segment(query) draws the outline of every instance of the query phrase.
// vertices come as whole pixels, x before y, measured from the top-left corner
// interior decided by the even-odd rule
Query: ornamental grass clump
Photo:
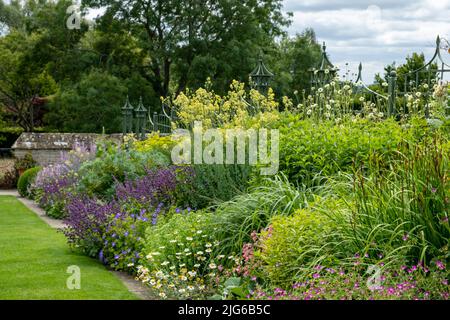
[[[216,229],[215,233],[221,244],[221,252],[225,255],[232,255],[240,252],[244,244],[251,242],[251,232],[265,229],[270,223],[271,219],[276,216],[290,216],[297,210],[308,206],[310,201],[314,200],[311,192],[305,189],[298,189],[291,184],[284,175],[279,175],[272,179],[267,178],[258,186],[250,188],[249,193],[237,196],[233,199],[217,206],[213,223]]]
[[[353,205],[339,213],[335,212],[329,214],[337,219],[336,223],[343,237],[343,242],[355,252],[363,252],[373,256],[383,254],[387,263],[391,263],[407,257],[413,263],[420,261],[428,262],[434,257],[448,257],[448,251],[450,235],[448,216],[450,211],[449,160],[448,146],[445,138],[438,134],[427,138],[418,144],[412,144],[406,143],[399,149],[398,158],[390,161],[388,171],[385,162],[372,168],[369,174],[363,175],[361,170],[357,170],[354,176],[350,178],[349,189],[353,198]]]

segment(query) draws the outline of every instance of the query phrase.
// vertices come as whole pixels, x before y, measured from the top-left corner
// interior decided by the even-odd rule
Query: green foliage
[[[11,148],[15,142],[23,132],[23,129],[15,127],[11,128],[12,127],[1,127],[1,124],[0,127],[0,148]]]
[[[244,244],[251,242],[251,233],[260,231],[266,228],[273,217],[279,215],[284,216],[288,216],[294,213],[295,211],[308,205],[309,194],[296,188],[290,184],[286,177],[280,176],[272,180],[267,178],[261,185],[251,188],[248,194],[239,195],[230,201],[220,204],[216,209],[214,224],[217,229],[215,233],[218,239],[221,243],[221,252],[225,255],[235,254],[241,251]]]
[[[114,0],[103,1],[97,0],[90,0],[85,3],[91,7],[106,7],[106,13],[99,21],[100,28],[105,31],[127,30],[130,25],[140,40],[140,47],[144,49],[150,57],[158,57],[158,59],[152,59],[145,71],[146,78],[150,78],[156,95],[166,97],[171,92],[178,93],[187,88],[201,86],[208,77],[215,78],[219,92],[225,92],[231,79],[246,80],[254,65],[260,47],[271,43],[275,37],[284,33],[282,28],[288,25],[289,21],[282,12],[282,4],[280,0],[245,1],[235,2],[219,0],[210,0],[202,2],[191,1],[187,4],[181,0],[158,1],[148,0],[131,2],[127,4]],[[147,13],[142,16],[142,11]]]
[[[127,90],[119,79],[104,72],[96,70],[92,70],[89,74],[82,77],[81,81],[72,88],[63,89],[53,100],[50,105],[51,111],[46,118],[47,123],[53,127],[60,128],[68,132],[91,132],[102,133],[104,129],[106,133],[116,133],[121,132],[122,120],[120,109]]]
[[[214,217],[213,213],[182,211],[178,209],[176,213],[172,212],[160,218],[156,226],[147,228],[142,266],[138,269],[139,278],[149,284],[155,289],[159,290],[161,298],[188,298],[193,299],[204,298],[210,295],[210,288],[216,286],[215,281],[219,266],[225,263],[226,257],[218,255],[219,244],[214,238],[214,232],[212,228]]]
[[[424,84],[429,84],[431,88],[434,84],[437,73],[438,67],[436,63],[432,64],[430,69],[423,70],[419,72],[416,79],[416,74],[412,73],[412,72],[423,68],[427,62],[423,53],[418,53],[414,52],[406,57],[406,62],[403,64],[397,67],[393,64],[386,66],[384,70],[385,72],[383,77],[379,74],[375,75],[375,80],[378,86],[378,90],[387,92],[387,87],[382,85],[384,82],[389,83],[389,76],[392,71],[397,71],[397,87],[405,91],[405,81],[407,81],[406,86],[407,90],[412,90],[413,88],[417,88]],[[431,79],[434,83],[428,83]]]
[[[22,174],[19,179],[17,184],[17,188],[19,193],[22,197],[31,197],[32,195],[30,189],[30,187],[36,177],[38,173],[42,168],[40,167],[36,167],[29,169]]]
[[[36,162],[33,158],[31,153],[27,153],[23,158],[16,161],[14,166],[16,170],[25,170],[30,169],[36,166]]]
[[[16,31],[4,37],[0,37],[0,59],[3,63],[0,67],[0,107],[5,110],[7,115],[19,126],[28,132],[33,131],[34,127],[41,124],[42,117],[40,116],[39,107],[35,105],[35,97],[44,97],[55,93],[59,89],[51,74],[49,74],[45,68],[33,65],[33,61],[27,54],[33,51],[38,42],[41,40],[41,36],[37,34],[29,35]]]
[[[105,144],[98,147],[98,155],[94,160],[86,162],[82,165],[78,173],[80,180],[78,190],[90,196],[100,196],[110,198],[114,192],[114,185],[116,181],[124,182],[126,178],[130,179],[134,179],[145,174],[146,169],[151,169],[158,166],[169,165],[170,161],[167,156],[157,151],[148,152],[144,153],[133,150],[127,150],[121,149],[113,144]]]
[[[366,162],[373,156],[388,157],[396,152],[398,144],[410,136],[410,131],[393,120],[388,120],[376,123],[366,120],[361,120],[337,125],[332,121],[316,123],[310,120],[299,121],[296,116],[287,115],[280,122],[280,169],[288,176],[291,181],[297,181],[304,184],[311,185],[317,175],[324,177],[331,176],[341,171],[350,172],[354,164],[362,161]]]
[[[310,91],[311,74],[309,70],[317,66],[321,58],[321,48],[317,41],[315,33],[312,29],[308,29],[300,34],[297,34],[294,38],[290,37],[283,38],[273,51],[269,58],[271,69],[276,75],[272,86],[275,92],[278,97],[285,96],[292,96],[294,91],[302,92],[303,90]]]
[[[257,246],[259,250],[255,254],[255,264],[259,264],[258,271],[259,276],[269,282],[272,287],[280,286],[284,287],[292,284],[293,279],[298,279],[298,275],[306,272],[310,272],[317,263],[317,257],[328,253],[330,256],[337,251],[329,250],[328,243],[335,228],[334,224],[327,216],[316,210],[311,208],[298,210],[291,217],[281,216],[277,216],[272,219],[270,227],[260,235],[260,239]]]

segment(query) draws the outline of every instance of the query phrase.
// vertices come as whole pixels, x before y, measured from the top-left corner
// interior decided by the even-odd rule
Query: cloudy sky
[[[385,65],[394,62],[398,64],[403,63],[407,55],[413,52],[424,52],[427,58],[431,58],[434,52],[436,35],[450,39],[450,0],[303,0],[284,0],[284,10],[294,13],[292,26],[288,30],[292,36],[311,26],[316,32],[319,41],[326,42],[329,55],[334,64],[341,68],[343,74],[347,71],[356,72],[359,62],[363,62],[363,78],[368,84],[373,81],[375,73],[382,72]],[[88,15],[92,18],[97,16],[101,11],[94,10]],[[450,63],[450,54],[443,58]],[[345,68],[347,62],[350,68]]]
[[[316,32],[319,41],[325,41],[331,60],[342,69],[346,69],[344,63],[349,63],[351,71],[356,72],[359,62],[363,63],[363,77],[366,82],[371,83],[376,72],[382,72],[384,66],[394,61],[398,64],[402,63],[407,55],[413,52],[424,52],[427,58],[431,58],[434,52],[436,35],[450,39],[450,0],[371,0],[285,0],[285,10],[294,13],[293,23],[289,30],[290,34],[300,32],[307,27],[312,27]],[[450,55],[446,54],[446,58],[450,63]]]

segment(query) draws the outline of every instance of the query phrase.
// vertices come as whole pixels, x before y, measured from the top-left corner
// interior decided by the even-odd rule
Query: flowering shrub
[[[156,226],[147,230],[143,260],[138,268],[138,279],[159,291],[161,298],[204,298],[213,294],[220,281],[220,277],[226,257],[218,254],[219,242],[215,240],[213,236],[214,232],[211,222],[214,217],[212,213],[200,212],[194,212],[190,209],[184,210],[177,209],[176,212],[162,218]]]
[[[125,212],[127,213],[118,213],[114,215],[109,215],[108,220],[106,223],[105,232],[102,237],[103,243],[101,251],[99,253],[99,258],[104,264],[109,265],[112,269],[127,271],[131,273],[136,273],[136,264],[140,259],[143,248],[145,232],[148,227],[152,225],[156,225],[159,216],[163,210],[163,204],[161,204],[153,211],[142,209],[135,213]]]
[[[49,216],[58,219],[63,218],[67,213],[65,209],[69,198],[69,194],[74,194],[76,185],[79,180],[78,171],[82,164],[92,158],[96,151],[96,146],[86,147],[78,144],[71,152],[62,154],[59,162],[53,165],[48,166],[44,168],[38,173],[34,182],[31,187],[31,191],[35,196],[36,200],[42,208],[44,208]]]
[[[64,231],[70,245],[80,249],[88,255],[96,258],[103,247],[103,234],[105,233],[109,215],[122,214],[120,206],[117,202],[104,203],[97,199],[84,196],[76,196],[69,199],[66,208],[68,214],[65,220],[67,227]]]
[[[164,154],[170,158],[172,149],[176,145],[176,141],[170,136],[162,136],[158,133],[153,133],[148,136],[146,140],[142,141],[133,141],[133,147],[139,152],[147,153],[148,152],[160,152]]]
[[[194,93],[182,93],[173,101],[179,118],[179,123],[188,128],[192,128],[195,121],[202,121],[203,127],[205,128],[229,126],[234,127],[246,127],[246,123],[257,114],[263,124],[266,120],[270,122],[277,118],[278,103],[275,101],[275,97],[273,92],[270,88],[267,97],[255,90],[250,90],[249,94],[245,91],[244,84],[234,80],[230,86],[230,90],[226,96],[222,97],[207,89],[201,88]]]
[[[309,279],[294,284],[287,290],[280,288],[266,291],[260,287],[253,291],[248,297],[252,299],[265,300],[448,300],[450,295],[450,288],[448,284],[449,273],[445,269],[445,265],[440,261],[436,261],[431,269],[418,265],[407,267],[403,265],[397,268],[391,267],[387,270],[380,272],[378,279],[367,274],[367,268],[355,267],[349,270],[328,268],[318,266],[314,268],[315,272]]]
[[[118,269],[126,269],[137,255],[139,238],[144,236],[144,232],[147,222],[157,217],[149,217],[150,212],[159,215],[164,205],[172,202],[172,195],[176,187],[176,172],[181,169],[173,167],[152,170],[148,170],[146,175],[136,180],[127,180],[123,183],[117,182],[116,192],[112,200],[106,202],[85,195],[81,196],[73,196],[69,195],[66,206],[68,214],[66,221],[69,228],[65,231],[70,243],[74,244],[92,256],[96,256],[101,253],[100,259]],[[125,245],[131,246],[125,250]],[[129,254],[135,257],[129,258]],[[116,255],[121,259],[115,259]]]
[[[150,152],[146,153],[138,152],[134,150],[126,150],[113,145],[109,146],[104,146],[101,151],[97,156],[97,158],[82,165],[78,173],[80,177],[79,186],[80,191],[90,196],[94,196],[110,198],[114,195],[116,182],[123,182],[126,180],[133,180],[145,175],[147,170],[167,165],[171,164],[168,158],[160,153]]]
[[[134,180],[127,179],[124,183],[117,182],[115,188],[115,197],[119,202],[123,203],[135,200],[141,204],[146,204],[150,206],[156,206],[158,203],[163,202],[169,204],[173,201],[172,198],[177,186],[177,176],[178,172],[185,171],[184,169],[175,167],[167,167],[169,168],[151,169],[147,169],[145,175]]]

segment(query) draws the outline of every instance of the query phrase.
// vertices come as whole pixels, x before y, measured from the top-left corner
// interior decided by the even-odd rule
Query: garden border
[[[128,291],[132,293],[137,297],[142,300],[157,300],[156,296],[152,295],[149,289],[140,282],[136,281],[133,277],[128,274],[124,272],[111,270],[112,269],[107,268],[107,270],[114,274],[124,285]],[[13,196],[17,198],[21,203],[34,213],[49,226],[54,229],[60,230],[64,228],[65,224],[61,221],[47,217],[45,212],[32,201],[21,197],[16,190],[0,190],[0,196]]]

